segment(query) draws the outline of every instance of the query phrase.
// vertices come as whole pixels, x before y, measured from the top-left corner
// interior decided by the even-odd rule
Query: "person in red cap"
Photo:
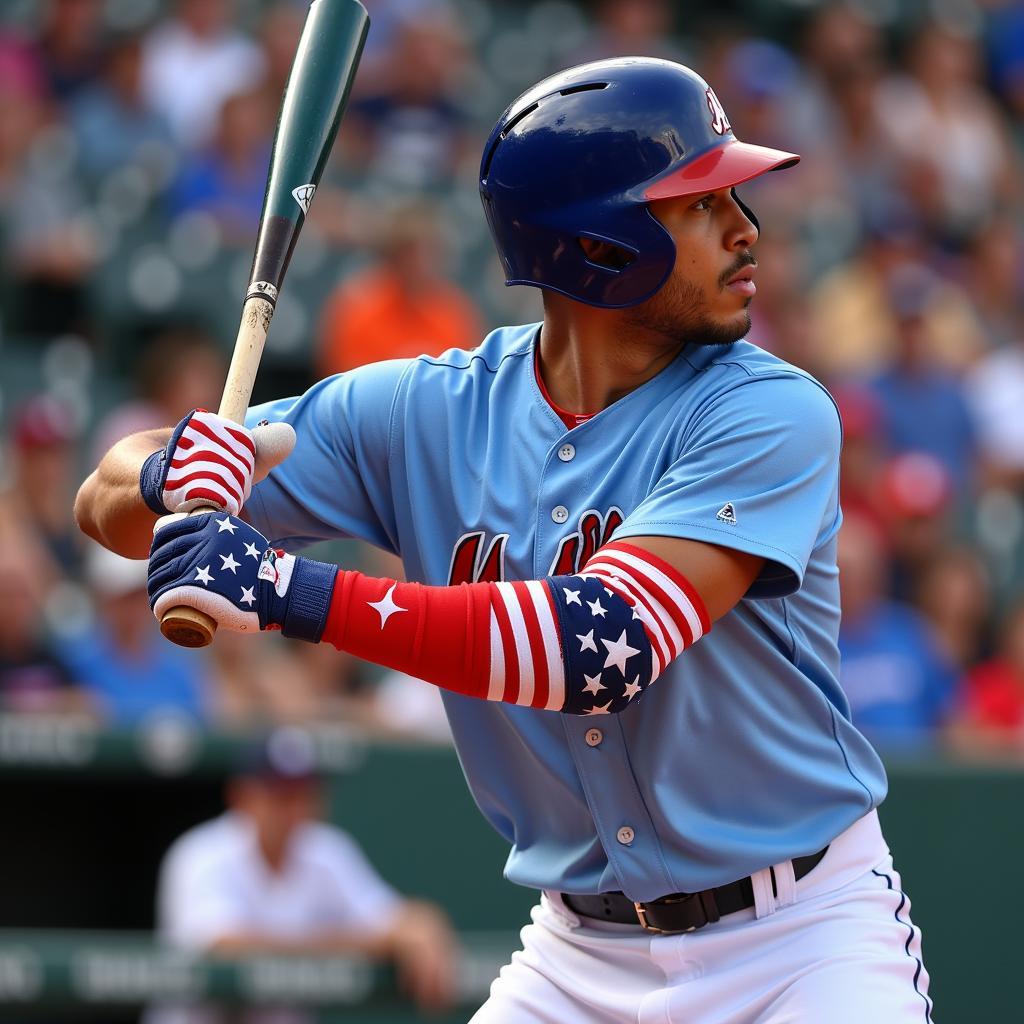
[[[72,515],[72,501],[75,485],[75,458],[76,424],[68,408],[52,395],[38,394],[28,399],[15,409],[9,424],[11,467],[10,482],[0,495],[0,546],[9,543],[18,548],[32,550],[44,591],[61,578],[79,576],[84,549]]]

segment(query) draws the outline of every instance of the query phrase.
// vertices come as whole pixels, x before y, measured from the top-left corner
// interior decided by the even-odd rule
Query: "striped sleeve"
[[[595,576],[618,593],[634,607],[650,637],[655,652],[656,678],[670,662],[710,630],[711,624],[703,601],[686,578],[665,561],[638,547],[620,542],[612,542],[597,551],[581,572],[581,577]]]
[[[583,715],[617,714],[636,702],[670,662],[711,628],[702,600],[686,579],[669,565],[635,546],[614,543],[599,550],[580,574],[529,581],[463,584],[457,587],[436,587],[371,578],[340,571],[322,638],[353,654],[469,696],[536,709]]]

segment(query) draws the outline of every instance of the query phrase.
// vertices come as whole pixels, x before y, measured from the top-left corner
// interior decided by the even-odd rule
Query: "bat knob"
[[[164,637],[177,645],[188,648],[200,648],[210,645],[217,630],[217,624],[215,620],[201,611],[185,606],[178,606],[167,611],[160,620],[160,628]]]

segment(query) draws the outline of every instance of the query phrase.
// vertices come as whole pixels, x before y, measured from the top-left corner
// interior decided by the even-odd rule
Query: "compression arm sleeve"
[[[526,582],[465,584],[447,588],[372,578],[339,570],[321,639],[358,657],[410,674],[447,689],[480,698],[574,714],[618,713],[641,695],[670,662],[711,628],[703,601],[686,579],[666,562],[637,547],[616,541],[598,550],[579,574]]]

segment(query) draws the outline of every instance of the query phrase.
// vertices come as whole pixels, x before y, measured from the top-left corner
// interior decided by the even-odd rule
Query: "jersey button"
[[[558,451],[558,458],[564,462],[570,462],[575,457],[576,451],[574,445],[568,443],[561,446]]]
[[[564,506],[560,505],[554,508],[551,512],[551,517],[553,521],[559,524],[565,523],[569,517],[568,509]]]
[[[618,831],[616,837],[619,843],[623,845],[630,845],[633,841],[635,837],[634,830],[628,826],[623,826]]]
[[[590,728],[585,735],[585,742],[591,747],[597,747],[603,740],[603,735],[602,731],[596,728]]]

